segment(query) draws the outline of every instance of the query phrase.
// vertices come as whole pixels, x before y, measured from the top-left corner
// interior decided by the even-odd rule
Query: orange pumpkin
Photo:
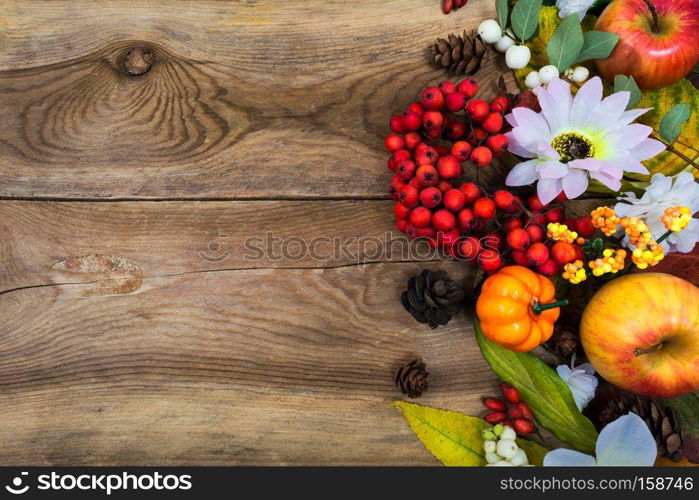
[[[476,305],[476,312],[481,324],[482,333],[489,339],[512,351],[519,352],[530,351],[550,338],[553,332],[554,324],[559,317],[561,305],[565,305],[567,301],[555,302],[555,286],[548,278],[522,266],[508,266],[486,279]]]

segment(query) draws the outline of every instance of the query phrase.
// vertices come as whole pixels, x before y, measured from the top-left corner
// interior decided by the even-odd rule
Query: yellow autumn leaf
[[[482,466],[486,464],[483,442],[481,435],[482,431],[492,426],[481,419],[456,412],[432,408],[402,401],[396,401],[392,404],[401,412],[412,430],[425,446],[439,461],[448,466]],[[517,443],[526,452],[531,464],[541,465],[547,450],[538,444],[518,438]]]

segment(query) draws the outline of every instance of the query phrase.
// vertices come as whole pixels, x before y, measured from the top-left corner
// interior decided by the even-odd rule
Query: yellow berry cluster
[[[608,273],[616,273],[619,271],[624,269],[625,259],[627,254],[624,249],[605,249],[603,252],[603,257],[590,261],[589,266],[592,270],[593,275],[598,276]]]
[[[619,220],[619,224],[625,229],[625,233],[629,236],[629,240],[631,244],[638,247],[642,247],[648,245],[653,239],[652,235],[646,223],[643,221],[635,217],[625,217]]]
[[[607,236],[611,236],[616,232],[620,219],[611,207],[604,206],[596,209],[591,212],[591,217],[593,226],[599,229]]]
[[[575,261],[564,266],[564,271],[561,276],[573,284],[578,284],[587,279],[587,275],[584,268],[584,264],[580,259]]]
[[[558,223],[549,223],[547,226],[547,236],[555,241],[560,241],[569,243],[573,243],[578,236],[577,232],[569,230],[569,229],[566,225]]]
[[[632,260],[639,269],[643,269],[657,265],[664,257],[664,251],[662,246],[653,241],[650,244],[638,247],[632,252]]]
[[[661,219],[667,230],[674,232],[679,232],[686,228],[692,218],[692,214],[689,207],[684,206],[682,207],[671,207],[666,209]]]

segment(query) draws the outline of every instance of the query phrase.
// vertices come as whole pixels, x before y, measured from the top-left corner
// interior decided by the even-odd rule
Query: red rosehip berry
[[[394,207],[394,212],[395,216],[399,219],[406,219],[408,216],[411,210],[410,208],[406,206],[399,202],[397,202]]]
[[[459,246],[459,253],[462,258],[469,261],[474,260],[477,258],[482,249],[480,242],[477,238],[470,236],[462,241]]]
[[[482,400],[485,407],[493,411],[505,412],[507,409],[505,402],[500,399],[489,397],[484,397]]]
[[[472,147],[468,142],[464,141],[457,141],[452,145],[451,154],[456,157],[460,161],[466,161],[470,158]]]
[[[491,101],[490,106],[490,110],[494,112],[504,113],[503,114],[508,112],[510,108],[510,102],[508,98],[504,96],[497,96]]]
[[[511,216],[503,220],[502,224],[502,228],[505,232],[509,232],[515,229],[523,227],[523,223],[519,217]],[[497,206],[497,201],[496,204]]]
[[[403,126],[402,117],[401,115],[395,115],[390,119],[389,124],[390,129],[395,133],[400,133],[405,132],[405,130]]]
[[[415,174],[417,167],[414,162],[408,160],[404,160],[399,163],[396,168],[396,173],[403,179],[407,181],[413,178]]]
[[[496,212],[496,208],[494,202],[488,198],[482,197],[475,200],[473,207],[473,211],[475,215],[483,219],[487,220],[493,218]]]
[[[444,124],[444,116],[441,112],[437,111],[426,111],[423,115],[422,119],[422,123],[424,128],[427,132],[434,131],[441,131],[442,127]]]
[[[551,256],[558,264],[563,265],[571,262],[575,260],[576,253],[574,248],[572,244],[570,243],[559,241],[554,244],[551,249]]]
[[[467,99],[470,99],[476,95],[479,89],[477,81],[474,79],[465,79],[457,84],[456,88],[458,92],[462,93]]]
[[[546,218],[548,222],[562,222],[564,218],[564,213],[562,207],[555,207],[546,212]]]
[[[444,104],[444,95],[438,87],[431,86],[424,89],[421,94],[421,99],[420,104],[427,110],[435,111],[441,109]]]
[[[549,250],[546,245],[540,242],[532,243],[526,251],[526,257],[529,265],[534,266],[538,266],[544,264],[548,260],[550,255]]]
[[[520,228],[516,228],[508,232],[507,236],[507,240],[508,244],[512,249],[521,251],[526,249],[530,245],[531,241],[528,233],[524,229]]]
[[[574,227],[575,231],[582,237],[587,238],[593,235],[595,231],[595,228],[592,224],[590,216],[584,216],[575,220]]]
[[[461,190],[453,188],[444,193],[443,201],[445,208],[446,208],[454,212],[458,212],[465,206],[466,200],[466,196]]]
[[[529,224],[525,229],[529,235],[532,242],[543,242],[546,238],[546,234],[541,226],[534,224]]]
[[[461,175],[462,171],[462,167],[460,162],[454,156],[448,155],[439,159],[437,166],[437,168],[440,178],[447,179],[453,179],[457,178]]]
[[[461,235],[459,231],[455,229],[450,230],[437,233],[437,240],[441,247],[449,248],[452,247],[458,243]]]
[[[438,87],[445,96],[447,96],[452,93],[456,92],[456,86],[451,82],[447,80],[445,80],[440,83]]]
[[[527,203],[529,208],[534,211],[543,211],[546,207],[546,205],[542,204],[539,198],[535,193],[528,198]]]
[[[533,420],[534,416],[531,410],[525,402],[521,401],[517,403],[517,405],[520,410],[521,411],[524,418],[529,420]]]
[[[523,416],[522,411],[515,405],[510,404],[508,407],[507,412],[507,416],[512,419],[522,418]]]
[[[535,432],[536,428],[533,423],[529,420],[519,418],[515,419],[512,426],[516,433],[522,435],[530,434]]]
[[[421,117],[424,114],[425,110],[422,105],[418,102],[414,102],[408,107],[408,111],[413,112],[417,114]]]
[[[422,142],[422,139],[419,133],[415,132],[410,132],[404,135],[403,139],[405,143],[405,147],[409,150],[414,150],[416,146]]]
[[[416,207],[419,201],[419,194],[418,189],[408,184],[403,186],[402,186],[399,192],[399,201],[410,208]]]
[[[405,143],[403,137],[397,134],[389,134],[385,139],[385,146],[390,152],[394,152],[402,149],[405,147]]]
[[[482,143],[486,138],[487,134],[482,129],[478,128],[474,128],[468,136],[467,140],[471,146],[475,147]]]
[[[436,187],[428,187],[419,192],[420,203],[424,206],[428,208],[434,208],[438,206],[442,201],[442,192]]]
[[[442,193],[443,194],[447,192],[448,190],[452,189],[453,185],[449,181],[442,179],[441,179],[437,185],[437,186]]]
[[[502,391],[505,398],[509,403],[515,404],[519,402],[520,400],[519,392],[513,387],[509,383],[503,382],[501,386]]]
[[[455,93],[448,94],[445,99],[445,106],[448,111],[455,112],[461,111],[465,108],[467,100],[465,95],[459,92],[453,92]]]
[[[511,256],[514,262],[519,265],[526,267],[530,265],[529,259],[527,257],[526,252],[522,251],[512,250],[511,252]]]
[[[473,100],[468,103],[465,108],[467,116],[477,123],[479,123],[486,119],[490,112],[490,108],[488,103],[483,100],[479,99],[477,100]]]
[[[481,243],[484,248],[491,249],[498,249],[498,250],[502,248],[504,242],[504,238],[502,234],[498,232],[491,232],[483,237],[481,240]]]
[[[437,185],[439,178],[438,173],[434,166],[430,165],[421,165],[416,171],[415,175],[419,182],[421,187],[428,187]]]
[[[560,269],[560,265],[553,259],[549,259],[549,260],[539,266],[535,269],[537,272],[546,276],[552,276],[558,274]]]
[[[484,249],[478,256],[478,263],[481,269],[482,269],[487,273],[493,273],[497,271],[502,267],[503,263],[500,255],[497,250]]]
[[[509,143],[507,137],[503,134],[499,134],[490,136],[486,140],[486,146],[492,151],[495,156],[499,156],[505,152]]]
[[[475,183],[471,182],[466,182],[468,183],[463,184],[460,189],[466,194],[466,204],[472,204],[477,199],[481,196],[481,191],[479,187]]]
[[[398,219],[396,222],[396,226],[399,231],[405,234],[408,226],[408,221],[403,219]]]
[[[504,412],[496,411],[486,414],[483,418],[484,420],[489,423],[494,425],[500,423],[504,420],[506,416]]]
[[[458,212],[458,223],[460,227],[466,230],[471,230],[475,227],[476,223],[476,217],[472,209],[466,208]]]
[[[432,216],[432,225],[436,230],[441,231],[448,231],[452,229],[456,226],[456,219],[453,213],[446,209],[440,209],[435,212]]]
[[[415,160],[418,166],[424,165],[428,164],[433,165],[438,161],[439,156],[434,148],[424,143],[420,143],[415,149]]]
[[[499,113],[489,113],[486,117],[481,124],[481,128],[486,132],[492,134],[497,134],[502,129],[503,125],[503,116]]]
[[[401,116],[403,128],[406,131],[415,131],[419,129],[422,123],[421,115],[418,114],[411,111],[405,111]]]
[[[494,193],[493,198],[495,204],[498,208],[503,209],[510,206],[514,201],[514,195],[508,191],[504,190],[499,190]]]
[[[465,135],[466,131],[466,126],[464,122],[460,120],[451,119],[447,119],[445,126],[445,133],[446,137],[452,140],[460,139]],[[450,152],[450,150],[447,151]]]
[[[482,168],[488,166],[491,162],[493,157],[491,151],[486,147],[482,146],[478,146],[472,151],[471,156],[471,160],[477,167]]]
[[[418,228],[426,227],[430,224],[432,213],[427,207],[421,206],[417,206],[410,212],[408,220],[414,226]]]

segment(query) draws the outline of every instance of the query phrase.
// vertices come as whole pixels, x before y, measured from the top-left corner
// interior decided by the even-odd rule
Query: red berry
[[[398,201],[400,196],[400,192],[403,186],[408,185],[401,180],[393,180],[390,185],[388,192],[391,199]]]
[[[416,169],[415,175],[419,182],[421,186],[425,187],[434,186],[438,183],[439,179],[438,173],[434,166],[430,165],[423,165]]]
[[[543,226],[547,225],[547,220],[545,215],[541,213],[538,213],[534,212],[534,217],[533,222],[537,224],[538,225]]]
[[[406,219],[411,210],[410,209],[410,208],[406,206],[399,202],[397,202],[394,207],[394,212],[395,216],[399,219]]]
[[[411,111],[407,111],[402,114],[402,121],[403,129],[407,131],[415,131],[419,129],[421,125],[422,121],[421,116]]]
[[[428,131],[441,131],[442,127],[444,124],[444,116],[441,112],[437,111],[428,111],[423,114],[422,121],[423,127]]]
[[[499,133],[503,126],[503,116],[499,113],[489,113],[486,117],[481,124],[481,128],[486,132],[493,134]]]
[[[408,220],[398,219],[396,222],[396,226],[399,231],[403,233],[405,233],[407,229],[408,225]]]
[[[470,157],[472,149],[471,145],[465,141],[459,141],[454,143],[451,150],[451,154],[456,157],[460,161],[467,161]]]
[[[576,232],[582,237],[587,238],[593,235],[595,231],[595,228],[592,224],[590,216],[585,216],[577,219],[575,221],[574,227]]]
[[[395,160],[392,156],[388,158],[387,165],[390,170],[395,171],[396,167],[396,162]]]
[[[512,250],[511,252],[511,256],[514,262],[519,265],[527,267],[530,265],[529,261],[527,257],[526,252],[522,251]]]
[[[555,243],[551,249],[551,255],[554,260],[558,263],[562,265],[566,264],[575,260],[576,253],[574,248],[571,243],[563,242],[560,241]]]
[[[513,202],[509,207],[505,207],[504,210],[505,211],[509,213],[513,213],[518,212],[521,210],[521,206],[522,204],[521,200],[518,196],[514,196]]]
[[[405,143],[402,136],[395,134],[389,134],[385,139],[385,145],[387,149],[391,152],[395,152],[395,151],[403,149],[405,147]]]
[[[457,91],[463,94],[467,99],[471,99],[473,97],[477,94],[479,88],[476,79],[466,79],[458,83],[456,87]]]
[[[575,252],[575,256],[574,260],[580,260],[584,262],[586,258],[585,254],[582,248],[578,245],[577,244],[573,244],[573,248]]]
[[[426,88],[422,91],[420,104],[427,110],[435,111],[442,108],[444,104],[444,95],[438,87],[431,86]]]
[[[407,181],[413,178],[417,169],[415,163],[409,160],[405,161],[402,161],[397,165],[396,172],[401,178]]]
[[[459,188],[466,194],[466,204],[472,204],[475,200],[481,196],[481,191],[479,187],[475,183],[471,182],[467,182]]]
[[[406,236],[410,239],[414,239],[418,237],[417,230],[417,228],[408,222],[405,232]]]
[[[508,98],[504,96],[498,96],[491,101],[490,106],[491,111],[496,112],[503,113],[503,114],[508,112],[510,108],[510,102]]]
[[[493,158],[492,153],[488,148],[483,146],[479,146],[474,149],[471,154],[471,161],[478,167],[482,168],[490,164]]]
[[[418,132],[410,132],[405,134],[403,138],[405,143],[405,147],[410,150],[416,149],[414,148],[423,141],[421,137]]]
[[[439,88],[446,97],[447,95],[456,92],[456,86],[451,82],[447,80],[445,81],[444,81],[439,84]]]
[[[545,209],[546,207],[547,206],[542,204],[539,198],[535,193],[528,198],[527,203],[529,208],[534,211],[541,211]]]
[[[504,412],[493,412],[486,414],[483,418],[485,421],[491,424],[497,424],[501,422],[505,419],[505,415],[506,416]]]
[[[412,157],[411,152],[405,149],[399,149],[393,153],[393,157],[396,162],[396,164],[400,163],[401,161],[412,160]]]
[[[490,219],[495,216],[496,208],[494,203],[490,198],[481,197],[474,202],[473,209],[475,215],[484,219]]]
[[[508,191],[504,190],[498,190],[493,194],[493,199],[495,203],[498,208],[503,209],[510,206],[514,201],[514,195]]]
[[[462,171],[461,163],[453,156],[449,155],[443,157],[439,159],[437,167],[439,174],[440,178],[447,179],[453,179],[457,178],[461,175]]]
[[[396,115],[391,118],[389,122],[389,126],[392,131],[396,133],[401,133],[405,131],[403,124],[401,115]]]
[[[529,235],[532,242],[542,242],[546,239],[546,235],[542,227],[536,224],[529,224],[525,229]]]
[[[418,189],[410,185],[404,185],[399,192],[399,199],[402,203],[410,208],[416,207],[418,203],[419,199]]]
[[[478,263],[481,268],[488,273],[492,273],[500,269],[503,264],[499,252],[496,250],[485,249],[478,256]]]
[[[418,237],[429,238],[434,238],[438,235],[437,234],[436,230],[430,226],[425,226],[427,227],[416,228],[415,230],[416,234]]]
[[[419,196],[421,204],[426,207],[431,208],[435,208],[441,203],[442,199],[442,192],[438,188],[434,187],[427,187],[420,192]]]
[[[470,144],[475,147],[482,143],[486,138],[487,134],[482,129],[478,128],[474,128],[469,135],[467,139]]]
[[[442,232],[438,232],[437,237],[438,243],[443,247],[452,247],[457,244],[461,236],[460,231],[454,229]]]
[[[458,212],[464,207],[466,200],[466,196],[461,190],[452,188],[445,193],[443,201],[446,208],[454,212]]]
[[[546,214],[546,218],[548,222],[562,222],[564,218],[563,207],[556,207],[549,210]]]
[[[504,134],[498,134],[490,136],[486,139],[486,146],[492,151],[495,156],[498,156],[505,152],[507,148],[509,142],[507,138]]]
[[[477,258],[482,249],[480,242],[477,238],[471,236],[466,238],[460,243],[459,250],[461,257],[467,260],[473,260]]]
[[[522,414],[524,418],[529,420],[533,420],[534,416],[531,410],[525,402],[521,401],[520,401],[517,405],[522,413]]]
[[[464,122],[460,120],[451,119],[447,118],[445,126],[445,135],[450,139],[454,140],[461,139],[465,135],[466,131],[466,126]],[[447,154],[451,151],[447,150]],[[460,95],[459,93],[454,95]]]
[[[456,226],[456,219],[454,215],[451,211],[444,209],[440,209],[435,212],[432,216],[432,225],[436,230],[441,231],[448,231],[452,229]]]
[[[511,403],[508,407],[507,412],[507,416],[513,419],[516,419],[524,417],[523,416],[521,409],[519,409],[517,405],[512,405]]]
[[[507,241],[509,245],[512,249],[521,251],[527,248],[531,241],[528,233],[524,229],[520,228],[516,228],[507,233]]]
[[[465,108],[467,115],[471,117],[475,122],[479,123],[484,120],[488,116],[490,112],[490,108],[487,102],[479,99],[480,100],[473,100],[468,103]]]
[[[415,160],[418,165],[422,165],[429,164],[434,165],[438,159],[439,156],[434,148],[424,143],[422,143],[415,147]]]
[[[554,198],[554,202],[557,203],[564,203],[566,200],[567,202],[567,196],[564,191],[562,191]]]
[[[467,99],[465,95],[459,92],[453,92],[455,93],[448,94],[445,99],[445,105],[446,109],[452,112],[457,112],[463,110],[466,104]]]
[[[443,145],[439,145],[435,147],[438,154],[440,157],[445,156],[450,154],[450,149],[447,147]]]
[[[504,242],[504,238],[502,234],[498,232],[492,232],[483,237],[481,241],[483,247],[490,249],[501,249]]]
[[[428,226],[430,224],[432,213],[427,207],[421,206],[417,206],[410,212],[408,221],[414,226],[420,228]]]
[[[408,183],[408,184],[414,187],[419,190],[422,188],[422,187],[419,182],[419,181],[416,177],[412,177]]]
[[[441,179],[437,185],[437,186],[442,193],[443,194],[453,187],[451,183],[451,182]]]
[[[489,397],[484,397],[482,400],[485,407],[493,411],[505,412],[507,409],[505,402],[500,399]]]
[[[422,116],[422,113],[423,115],[425,110],[423,107],[419,102],[414,102],[408,107],[408,111],[414,112],[420,116]]]
[[[544,264],[548,260],[550,255],[549,250],[546,245],[540,242],[535,242],[527,249],[526,253],[526,257],[529,265],[534,266],[538,266]]]
[[[502,229],[507,232],[514,230],[512,229],[522,228],[523,224],[520,218],[514,216],[510,216],[505,219],[502,223]]]
[[[466,230],[471,230],[475,227],[476,223],[476,217],[472,210],[468,208],[465,208],[458,213],[458,223],[460,227]]]
[[[535,427],[533,423],[529,420],[523,419],[515,419],[513,423],[513,428],[517,434],[523,435],[528,434],[535,432]]]
[[[552,276],[559,273],[560,267],[558,263],[552,259],[550,259],[544,263],[536,268],[537,272],[546,276]]]
[[[519,402],[520,400],[519,394],[517,390],[509,384],[503,381],[502,385],[502,389],[503,395],[508,402],[514,404]]]

